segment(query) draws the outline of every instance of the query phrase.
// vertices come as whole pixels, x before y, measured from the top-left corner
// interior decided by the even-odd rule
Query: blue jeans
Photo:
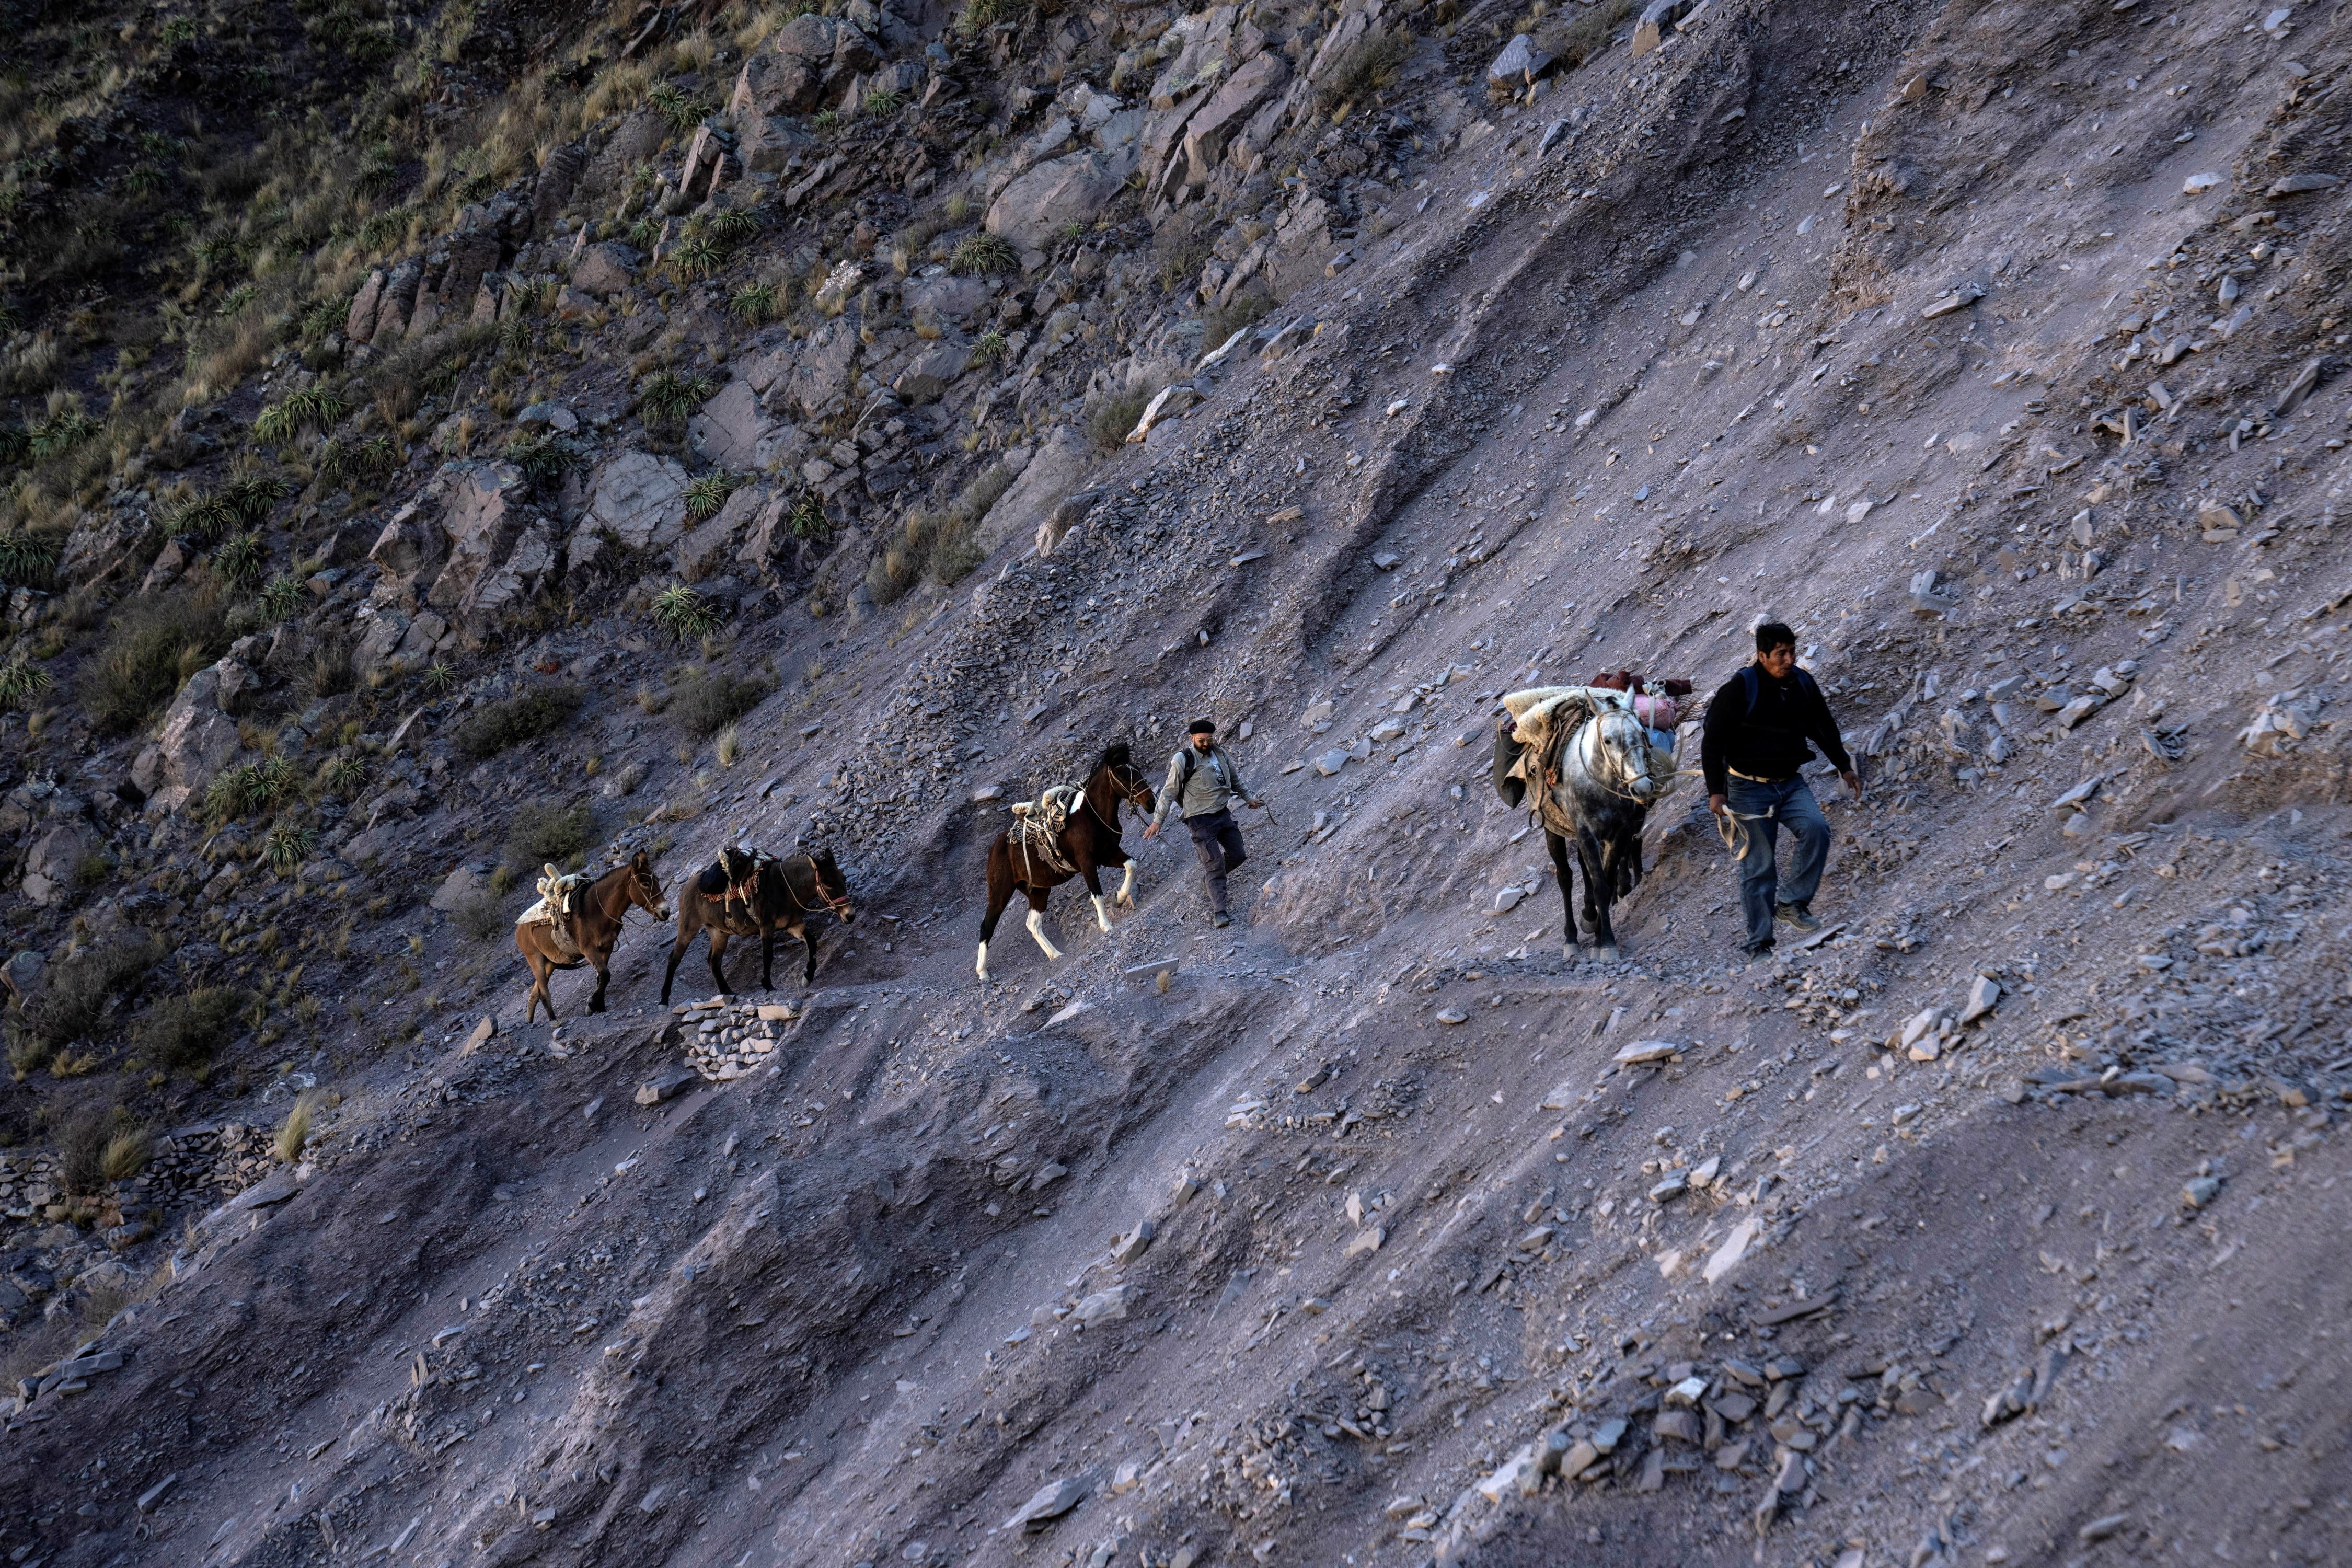
[[[1748,833],[1748,852],[1738,859],[1747,946],[1751,952],[1772,945],[1776,904],[1807,905],[1818,890],[1831,841],[1831,827],[1808,784],[1800,776],[1765,784],[1733,776],[1727,781],[1728,808],[1739,816]],[[1776,867],[1777,832],[1785,826],[1795,837],[1795,849],[1785,883],[1780,880]]]

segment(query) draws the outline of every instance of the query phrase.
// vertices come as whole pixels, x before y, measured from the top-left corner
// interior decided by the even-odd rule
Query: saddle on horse
[[[719,904],[719,917],[713,923],[731,935],[751,935],[759,932],[759,883],[769,868],[778,865],[777,859],[755,848],[740,849],[730,847],[721,851],[719,860],[699,874],[697,884],[698,892]]]
[[[1652,775],[1664,780],[1651,804],[1672,793],[1677,782],[1675,730],[1681,716],[1675,697],[1625,673],[1583,686],[1530,688],[1507,694],[1501,700],[1508,716],[1497,727],[1495,760],[1495,785],[1507,805],[1517,808],[1534,793],[1533,808],[1549,830],[1567,836],[1574,831],[1553,794],[1568,746],[1585,724],[1607,708],[1631,712],[1642,724],[1649,743]],[[1688,682],[1670,682],[1689,691]]]
[[[1024,858],[1024,866],[1041,866],[1064,879],[1076,874],[1076,868],[1063,847],[1062,835],[1069,818],[1085,798],[1082,787],[1059,784],[1045,789],[1034,802],[1016,803],[1013,807],[1012,847]]]
[[[540,899],[518,919],[517,925],[541,924],[547,926],[553,944],[570,960],[578,960],[581,954],[571,930],[577,891],[588,879],[585,871],[563,875],[554,864],[545,864],[535,888]]]

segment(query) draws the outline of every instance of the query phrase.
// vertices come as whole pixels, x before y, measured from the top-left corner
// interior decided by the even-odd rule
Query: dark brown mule
[[[814,940],[806,928],[809,915],[827,911],[845,925],[856,920],[845,877],[828,850],[760,862],[751,853],[731,847],[722,850],[717,863],[683,889],[678,902],[677,937],[667,964],[662,994],[662,1003],[667,1005],[676,972],[695,934],[707,929],[710,934],[708,959],[716,987],[720,994],[729,990],[720,964],[730,936],[760,936],[761,942],[761,987],[772,990],[772,954],[779,930],[803,943],[806,951],[803,985],[812,984],[818,960]]]
[[[981,931],[976,968],[980,978],[986,983],[988,947],[1002,914],[1016,890],[1025,893],[1031,906],[1026,926],[1049,960],[1063,957],[1042,928],[1048,890],[1076,875],[1085,879],[1101,931],[1110,931],[1098,868],[1121,866],[1127,870],[1116,900],[1131,907],[1134,868],[1120,844],[1118,808],[1123,800],[1148,816],[1157,806],[1152,790],[1133,763],[1125,742],[1106,748],[1059,836],[1060,858],[1074,869],[1059,869],[1014,843],[1013,829],[1002,830],[992,844],[987,859],[987,909]]]
[[[610,957],[617,942],[626,910],[633,906],[647,910],[658,921],[670,918],[648,855],[641,849],[628,862],[611,870],[574,893],[573,911],[567,921],[571,939],[580,956],[567,957],[546,925],[537,922],[517,925],[514,938],[534,977],[527,1002],[526,1023],[532,1021],[538,1004],[544,1003],[552,1021],[555,1016],[549,982],[552,971],[574,969],[586,963],[594,965],[599,981],[587,1006],[590,1014],[604,1012]]]

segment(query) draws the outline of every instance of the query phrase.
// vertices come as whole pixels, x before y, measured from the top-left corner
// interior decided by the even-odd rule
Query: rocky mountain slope
[[[804,8],[15,10],[4,226],[6,895],[9,1083],[0,1087],[0,1348],[9,1373],[0,1544],[14,1563],[1119,1563],[2333,1562],[2346,1554],[2341,1114],[2352,1094],[2341,658],[2347,609],[2343,21],[2307,7],[1623,5],[929,6]],[[1486,783],[1497,695],[1622,666],[1718,683],[1765,615],[1790,620],[1864,766],[1865,798],[1819,786],[1837,834],[1817,936],[1739,963],[1735,882],[1694,780],[1654,813],[1619,963],[1567,952],[1541,841]],[[1081,774],[1111,741],[1159,758],[1206,711],[1262,793],[1231,931],[1209,927],[1188,852],[1128,829],[1139,894],[1103,933],[1075,888],[1055,899],[1055,963],[1010,925],[973,974],[983,855],[1011,801]],[[831,847],[850,874],[856,922],[819,921],[815,986],[730,951],[728,996],[637,915],[597,1016],[584,973],[557,977],[558,1025],[528,1024],[509,929],[542,862],[603,868],[645,848],[673,890],[731,841]]]

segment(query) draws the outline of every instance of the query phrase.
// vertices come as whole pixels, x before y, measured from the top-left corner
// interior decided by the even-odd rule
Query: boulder
[[[990,306],[994,297],[994,287],[983,278],[942,276],[911,279],[902,287],[901,298],[910,316],[919,326],[944,326],[963,323]]]
[[[815,140],[786,115],[739,111],[735,118],[737,142],[735,154],[746,173],[785,173],[794,157],[815,146]]]
[[[845,404],[860,343],[856,321],[836,317],[810,334],[793,359],[791,372],[771,385],[765,401],[772,413],[794,414],[808,421],[819,421],[840,410]]]
[[[866,34],[847,19],[804,14],[786,25],[775,37],[767,51],[751,58],[739,74],[730,110],[740,125],[745,113],[772,114],[813,110],[854,77],[879,63],[881,56]]]
[[[1045,249],[1056,240],[1066,224],[1089,225],[1118,192],[1133,168],[1133,156],[1076,153],[1043,163],[1013,181],[988,208],[985,228],[1025,252]]]
[[[1251,59],[1216,90],[1187,124],[1182,145],[1186,162],[1185,182],[1195,186],[1205,184],[1224,153],[1227,144],[1265,100],[1280,91],[1289,79],[1289,63],[1280,55],[1268,51]]]
[[[763,510],[782,499],[766,484],[754,484],[737,489],[717,514],[687,532],[677,546],[676,563],[679,575],[689,583],[725,573],[733,563],[740,540],[757,523]]]
[[[26,898],[37,906],[51,907],[66,900],[78,881],[83,863],[98,847],[98,839],[83,823],[68,821],[55,824],[35,839],[25,859],[21,889]]]
[[[747,379],[733,380],[688,421],[688,436],[696,451],[709,461],[735,470],[769,470],[796,463],[813,445],[809,437],[792,423],[771,417],[762,408],[753,385]]]
[[[468,866],[460,865],[446,877],[430,900],[431,908],[444,913],[453,912],[488,891],[487,880]]]
[[[420,503],[413,500],[403,505],[384,525],[368,552],[368,559],[381,568],[386,579],[415,588],[439,569],[447,555],[447,540],[439,523],[427,515]]]
[[[980,548],[991,553],[1011,538],[1033,538],[1039,524],[1050,518],[1064,497],[1079,489],[1096,457],[1090,442],[1075,428],[1062,425],[1047,434],[1016,479],[983,517],[978,531]]]
[[[586,247],[572,264],[571,278],[572,287],[602,300],[633,286],[637,269],[644,262],[642,254],[620,241],[606,241]]]
[[[37,950],[26,949],[16,952],[0,970],[0,991],[5,991],[6,1003],[20,1008],[32,1003],[45,990],[47,962],[45,955]]]
[[[513,607],[519,592],[533,590],[553,564],[552,541],[543,520],[529,507],[531,488],[517,467],[502,461],[447,464],[425,492],[442,505],[442,527],[449,541],[448,558],[425,597],[427,604],[478,638],[494,630],[500,610]],[[537,542],[525,549],[523,542],[537,525]]]
[[[387,276],[382,269],[372,270],[354,297],[348,311],[344,330],[345,338],[355,344],[371,341]]]
[[[688,475],[678,463],[641,451],[626,450],[599,467],[590,490],[588,510],[594,526],[609,531],[622,545],[635,551],[667,550],[682,537]]]
[[[222,706],[224,661],[191,676],[168,708],[155,741],[133,763],[132,782],[147,795],[146,809],[152,814],[167,814],[180,809],[208,785],[214,777],[236,758],[243,748],[236,721]],[[241,668],[235,679],[241,685]]]
[[[1553,57],[1538,47],[1528,35],[1520,34],[1514,37],[1487,68],[1486,81],[1489,93],[1509,96],[1529,85],[1549,71],[1553,63]]]
[[[971,359],[971,346],[960,340],[941,340],[917,353],[891,382],[892,388],[906,404],[921,404],[935,401],[969,369]]]

